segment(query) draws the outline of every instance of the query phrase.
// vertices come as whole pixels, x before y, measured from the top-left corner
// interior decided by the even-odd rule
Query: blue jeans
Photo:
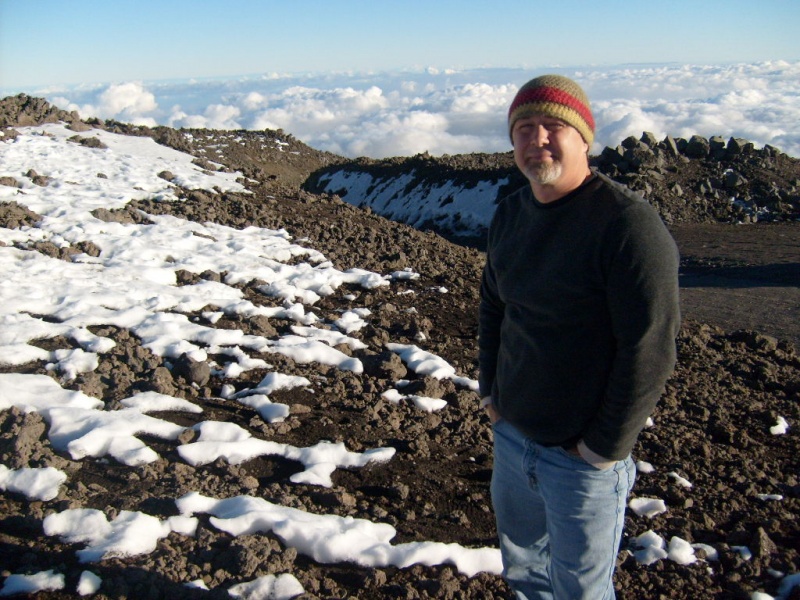
[[[494,465],[491,489],[504,568],[503,575],[520,600],[611,600],[615,598],[612,578],[622,533],[627,498],[635,479],[635,466],[630,456],[607,469],[599,470],[560,447],[545,447],[531,440],[503,419],[494,424]]]

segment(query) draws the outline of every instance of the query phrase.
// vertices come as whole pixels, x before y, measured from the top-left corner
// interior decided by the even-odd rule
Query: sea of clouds
[[[770,144],[793,156],[800,157],[800,61],[771,61],[749,64],[711,65],[623,65],[611,67],[553,68],[532,71],[514,69],[439,70],[303,75],[265,74],[234,78],[147,82],[125,82],[43,89],[26,93],[44,97],[61,108],[78,111],[83,118],[96,117],[153,126],[223,129],[281,129],[315,148],[350,157],[408,156],[427,151],[434,155],[505,151],[510,149],[506,128],[507,109],[519,86],[532,77],[545,72],[557,72],[579,80],[591,99],[598,129],[593,154],[608,145],[615,146],[626,137],[648,131],[658,136],[689,137],[693,134],[744,137],[760,146]]]

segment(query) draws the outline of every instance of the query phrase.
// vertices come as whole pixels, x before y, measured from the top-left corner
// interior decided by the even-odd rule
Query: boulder
[[[705,158],[709,156],[711,150],[711,146],[709,140],[702,136],[698,135],[693,135],[688,142],[688,143],[684,152],[688,158]]]

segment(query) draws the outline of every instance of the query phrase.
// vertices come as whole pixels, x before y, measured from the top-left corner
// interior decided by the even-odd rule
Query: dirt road
[[[716,325],[727,331],[749,329],[792,342],[800,348],[800,225],[779,224],[735,226],[699,224],[681,225],[671,228],[682,255],[681,286],[682,308],[685,316]]]

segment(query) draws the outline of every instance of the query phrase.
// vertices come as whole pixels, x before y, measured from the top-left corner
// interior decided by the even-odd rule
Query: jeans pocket
[[[592,466],[586,461],[579,455],[571,452],[562,446],[555,446],[554,450],[562,456],[567,458],[571,461],[581,465]]]
[[[607,467],[603,468],[600,468],[585,460],[581,455],[573,453],[561,446],[555,447],[556,452],[573,462],[586,468],[593,471],[604,472],[613,468],[616,463],[613,463]]]

